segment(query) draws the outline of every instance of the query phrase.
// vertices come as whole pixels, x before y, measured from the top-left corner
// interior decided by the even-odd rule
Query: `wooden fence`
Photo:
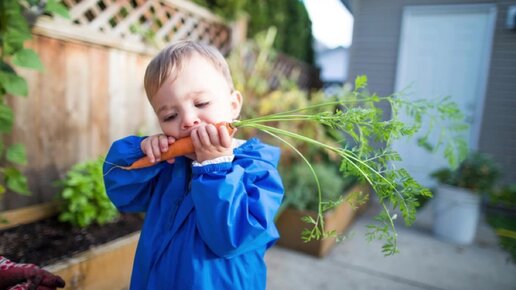
[[[15,125],[9,141],[25,144],[28,154],[29,163],[24,170],[27,175],[32,196],[26,197],[8,193],[0,205],[0,209],[10,209],[51,200],[58,191],[53,184],[74,164],[104,155],[112,141],[127,135],[140,133],[147,134],[159,132],[156,119],[144,93],[143,82],[144,71],[153,54],[157,51],[147,36],[152,35],[152,39],[160,44],[186,38],[214,45],[223,52],[228,52],[231,46],[231,28],[220,19],[207,11],[188,2],[176,0],[160,1],[117,1],[113,0],[91,1],[64,0],[70,11],[71,19],[39,19],[33,30],[34,38],[29,44],[39,55],[45,68],[44,73],[20,69],[19,73],[29,82],[29,94],[27,98],[14,98],[10,100],[15,112]]]
[[[231,26],[208,11],[184,0],[63,0],[69,9],[71,19],[53,18],[43,18],[38,20],[33,29],[34,38],[29,44],[39,55],[45,67],[44,73],[20,69],[19,73],[28,80],[30,95],[26,98],[14,98],[10,100],[15,112],[15,125],[10,141],[26,145],[29,163],[24,170],[28,178],[32,196],[24,197],[14,194],[8,194],[0,202],[0,210],[11,209],[52,200],[58,189],[53,185],[74,164],[104,155],[113,141],[127,135],[140,133],[151,134],[159,132],[157,121],[144,93],[143,77],[146,66],[159,47],[178,39],[191,39],[213,45],[226,55],[235,44],[245,39],[245,25],[239,24]],[[307,87],[306,68],[294,69],[295,61],[280,61],[277,65],[278,72],[295,77],[303,87]]]

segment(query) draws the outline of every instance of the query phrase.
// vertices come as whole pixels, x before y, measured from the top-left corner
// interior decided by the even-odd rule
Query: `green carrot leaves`
[[[382,251],[386,256],[398,253],[396,228],[394,221],[399,213],[408,226],[415,221],[418,196],[431,196],[430,191],[418,183],[405,169],[396,167],[401,156],[390,146],[394,140],[409,136],[413,136],[424,127],[426,131],[419,142],[420,146],[434,152],[444,149],[444,155],[452,165],[463,159],[467,151],[466,144],[461,135],[466,127],[458,106],[447,97],[436,101],[424,100],[411,101],[395,95],[381,97],[367,93],[367,76],[360,76],[355,80],[355,90],[337,98],[329,99],[305,107],[233,122],[234,127],[253,128],[275,137],[298,155],[312,168],[310,161],[291,142],[307,144],[311,146],[323,149],[340,158],[340,170],[344,176],[355,176],[360,181],[368,183],[374,191],[383,210],[376,218],[377,223],[368,227],[367,238],[384,240]],[[334,136],[341,136],[343,142],[332,144],[305,136],[301,133],[285,129],[277,125],[288,122],[297,123],[315,122],[324,126],[333,132]],[[323,200],[319,187],[319,204],[317,218],[308,217],[304,220],[313,228],[304,230],[301,238],[305,241],[336,236],[334,231],[325,231],[323,213],[338,204]],[[436,129],[442,136],[436,140],[429,137]],[[445,120],[446,128],[437,127],[437,121]],[[404,117],[400,119],[400,112],[404,112]]]

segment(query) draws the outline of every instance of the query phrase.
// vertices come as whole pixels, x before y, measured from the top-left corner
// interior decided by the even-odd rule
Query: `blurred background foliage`
[[[195,3],[207,8],[230,22],[242,15],[248,15],[248,38],[252,38],[261,32],[266,30],[273,25],[277,30],[277,35],[274,41],[273,47],[277,50],[291,56],[310,64],[314,64],[314,52],[312,46],[313,37],[312,34],[312,24],[307,11],[302,1],[296,0],[191,0]]]
[[[244,97],[244,103],[240,116],[243,120],[297,109],[324,102],[337,97],[327,95],[321,90],[306,91],[300,88],[295,81],[273,69],[278,53],[274,46],[277,29],[273,26],[267,30],[256,34],[253,38],[233,49],[227,59],[236,89],[240,91]],[[248,139],[257,136],[265,142],[279,146],[282,152],[279,170],[284,179],[285,193],[285,200],[282,205],[282,209],[288,207],[300,210],[308,210],[317,211],[318,199],[317,188],[314,177],[308,166],[289,146],[262,132],[251,128],[246,128],[238,132],[238,138]],[[323,200],[337,201],[352,180],[342,179],[339,170],[340,159],[335,153],[294,138],[288,138],[288,142],[306,157],[312,165],[321,183]],[[343,146],[342,141],[342,134],[318,122],[296,121],[289,122],[270,122],[266,124],[276,128],[297,133],[306,137],[337,147]],[[342,88],[340,93],[345,94],[347,89]],[[309,110],[302,113],[310,114]]]
[[[236,89],[240,91],[244,97],[244,103],[241,113],[241,119],[246,119],[297,109],[319,103],[332,97],[326,96],[322,90],[307,91],[300,89],[297,84],[280,73],[274,72],[274,65],[277,53],[273,46],[277,30],[273,27],[266,31],[259,33],[252,39],[235,48],[227,59]],[[270,125],[280,129],[298,133],[326,144],[332,144],[338,147],[338,134],[318,122],[300,122],[271,122]],[[288,139],[295,147],[312,161],[317,162],[336,160],[336,157],[324,150],[312,146],[302,141]],[[299,157],[285,144],[280,144],[273,138],[250,128],[247,128],[238,133],[246,139],[257,135],[270,143],[276,144],[282,147],[282,161],[288,164],[299,161]],[[271,83],[280,84],[272,87]]]

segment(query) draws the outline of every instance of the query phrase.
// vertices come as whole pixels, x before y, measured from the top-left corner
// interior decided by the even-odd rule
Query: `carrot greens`
[[[386,256],[398,252],[395,222],[399,212],[407,225],[414,223],[417,205],[417,196],[431,197],[430,191],[421,185],[403,168],[397,168],[397,162],[401,160],[399,154],[390,147],[392,141],[407,136],[412,136],[422,128],[423,122],[431,125],[418,141],[419,145],[429,150],[437,151],[444,146],[445,155],[453,167],[465,154],[467,148],[460,134],[465,128],[462,116],[456,105],[448,97],[435,101],[408,101],[399,96],[380,97],[376,95],[369,95],[366,89],[367,79],[364,75],[356,79],[354,90],[345,96],[327,100],[301,108],[242,120],[234,121],[231,125],[241,128],[253,128],[273,137],[296,153],[309,167],[316,181],[319,201],[317,218],[305,217],[304,221],[312,225],[302,233],[302,239],[307,242],[313,239],[336,237],[336,231],[325,231],[323,214],[345,200],[342,198],[336,201],[324,201],[318,179],[310,160],[292,142],[308,144],[325,150],[340,157],[340,171],[345,176],[354,176],[363,182],[367,182],[376,194],[383,211],[375,218],[378,224],[368,225],[367,239],[379,239],[385,241],[382,251]],[[340,142],[333,144],[318,140],[294,131],[285,129],[277,125],[290,122],[316,122],[330,130],[334,136],[341,136]],[[355,205],[363,203],[367,196],[357,192],[347,197],[345,201]],[[439,129],[442,137],[433,144],[428,140],[433,129]],[[447,120],[447,128],[435,128],[436,120]],[[401,121],[399,117],[401,109],[410,119]],[[381,106],[390,108],[390,116],[385,117]]]

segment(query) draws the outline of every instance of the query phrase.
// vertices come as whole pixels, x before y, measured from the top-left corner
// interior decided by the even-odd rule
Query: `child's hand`
[[[144,154],[148,156],[150,162],[155,163],[153,162],[158,162],[162,161],[161,158],[161,153],[168,151],[169,145],[173,144],[176,140],[172,137],[168,137],[163,134],[157,134],[148,137],[143,140],[140,145],[141,149],[144,153]],[[169,163],[174,163],[175,159],[173,158],[166,161]]]
[[[233,154],[232,141],[232,137],[236,130],[231,135],[225,126],[220,126],[218,129],[215,125],[209,124],[202,124],[192,130],[191,135],[192,140],[195,150],[196,158],[197,162],[201,162],[223,156],[228,156]]]

